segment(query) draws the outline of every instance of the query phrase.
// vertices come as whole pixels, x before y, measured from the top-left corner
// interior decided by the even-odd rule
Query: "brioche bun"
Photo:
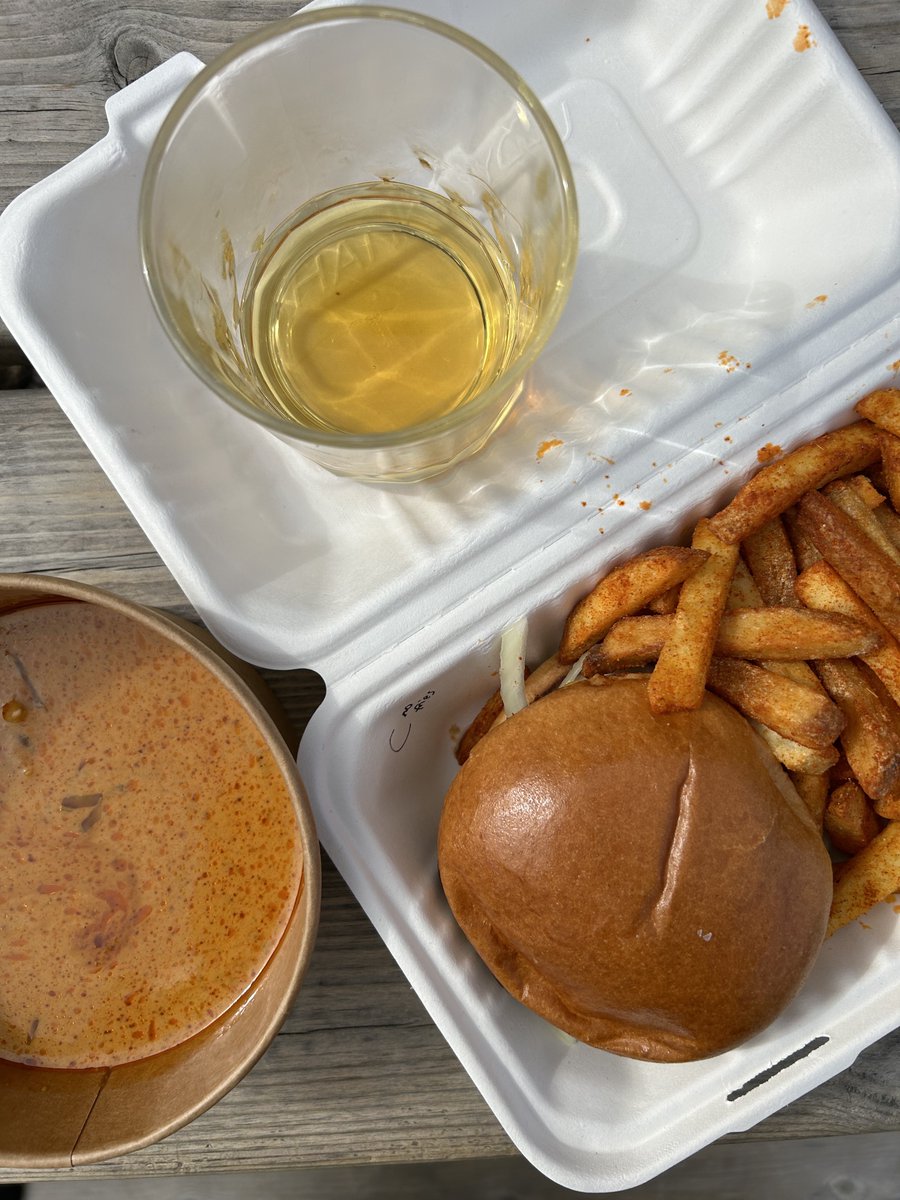
[[[621,1055],[658,1062],[692,1061],[721,1053],[764,1029],[797,993],[822,944],[832,895],[832,868],[823,841],[784,771],[740,713],[710,693],[698,710],[655,717],[648,706],[646,676],[576,683],[540,699],[493,729],[474,749],[447,793],[439,830],[438,861],[445,894],[461,929],[498,980],[515,998],[579,1040]]]

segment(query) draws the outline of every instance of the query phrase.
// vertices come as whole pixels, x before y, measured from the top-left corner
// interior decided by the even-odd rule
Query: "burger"
[[[781,766],[741,714],[709,692],[697,710],[658,716],[650,712],[646,676],[597,677],[560,687],[495,726],[475,745],[445,797],[438,838],[439,871],[447,900],[462,930],[501,985],[524,1005],[584,1043],[636,1059],[669,1063],[702,1059],[731,1049],[768,1026],[799,991],[823,942],[832,894],[832,866],[820,834]]]

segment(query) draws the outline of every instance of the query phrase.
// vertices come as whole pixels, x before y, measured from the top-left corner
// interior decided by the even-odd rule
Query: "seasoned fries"
[[[879,429],[878,436],[884,480],[892,504],[895,510],[900,510],[900,437],[896,433],[885,430]]]
[[[828,660],[818,663],[817,669],[828,692],[845,714],[846,724],[841,736],[843,750],[860,786],[873,801],[878,812],[880,802],[889,803],[900,785],[900,710],[892,712],[866,678],[861,668],[849,660]]]
[[[802,773],[791,770],[790,775],[792,783],[805,805],[818,829],[822,830],[824,826],[824,815],[829,795],[830,781],[828,773],[814,774]]]
[[[844,728],[845,720],[841,710],[819,691],[747,661],[714,657],[709,668],[708,683],[709,689],[727,700],[746,716],[755,719],[784,737],[814,749],[828,749]]]
[[[745,484],[728,506],[709,520],[713,531],[723,542],[738,544],[795,503],[806,493],[844,475],[857,473],[879,459],[878,433],[868,421],[862,421],[821,436],[761,470]]]
[[[887,388],[874,390],[856,404],[856,410],[859,415],[866,418],[878,426],[900,437],[900,389]]]
[[[881,635],[882,644],[860,656],[879,678],[895,701],[900,704],[900,644],[885,628],[874,614],[833,569],[822,560],[800,575],[797,582],[797,593],[804,604],[813,609],[842,613],[867,624]]]
[[[900,553],[878,520],[873,510],[876,506],[867,504],[861,489],[853,484],[864,477],[857,476],[852,480],[838,480],[823,489],[823,494],[857,524],[861,533],[870,538],[872,542],[898,566],[900,566]]]
[[[833,746],[823,750],[815,750],[786,738],[751,718],[750,723],[770,749],[773,755],[789,772],[813,776],[822,776],[839,761],[839,753]]]
[[[617,619],[636,612],[686,579],[704,563],[707,556],[701,550],[675,546],[657,548],[637,556],[611,572],[573,609],[566,623],[558,654],[562,662],[573,663],[593,644],[601,638]]]
[[[738,554],[738,547],[725,544],[710,530],[709,522],[702,520],[696,525],[691,548],[703,552],[709,557],[682,584],[676,611],[670,619],[671,628],[661,649],[648,685],[648,695],[651,711],[658,714],[699,708],[705,688],[708,668],[714,650],[719,622],[725,607]]]
[[[798,524],[820,551],[825,559],[872,610],[894,637],[900,637],[900,570],[860,529],[858,525],[821,493],[813,491],[803,496],[798,509]]]
[[[745,608],[726,611],[720,619],[713,648],[717,656],[767,662],[771,669],[772,660],[792,661],[796,659],[839,658],[867,654],[882,644],[881,635],[862,621],[840,614],[798,609],[764,607],[755,609]],[[603,641],[588,652],[583,669],[586,675],[647,665],[657,660],[674,627],[674,616],[636,616],[616,622]]]
[[[780,517],[775,517],[744,539],[742,548],[751,574],[765,605],[777,605],[796,606],[798,602],[793,588],[797,573],[793,549]]]
[[[825,810],[823,824],[834,848],[848,855],[856,854],[872,841],[881,830],[882,824],[861,787],[855,781],[847,781],[836,787],[829,797]]]
[[[835,882],[833,903],[826,937],[843,926],[862,916],[876,904],[900,890],[900,822],[891,822],[864,848],[847,861]]]
[[[817,438],[758,471],[720,513],[696,523],[690,547],[665,546],[642,553],[612,570],[570,612],[557,653],[536,669],[525,685],[529,700],[579,675],[584,678],[630,670],[650,671],[647,696],[653,712],[660,715],[699,707],[710,690],[741,711],[790,776],[798,795],[835,856],[850,856],[835,865],[835,890],[829,933],[863,915],[870,907],[900,889],[900,388],[873,392],[857,404],[858,421]],[[499,693],[488,701],[460,741],[458,756],[461,763],[479,738],[503,716]]]

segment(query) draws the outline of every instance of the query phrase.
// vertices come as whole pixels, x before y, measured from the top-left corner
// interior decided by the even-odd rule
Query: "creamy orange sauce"
[[[300,837],[293,802],[281,773],[249,716],[219,681],[183,650],[119,613],[87,603],[40,604],[0,616],[0,1058],[52,1067],[112,1066],[166,1050],[207,1026],[240,998],[259,974],[284,931],[301,884]]]

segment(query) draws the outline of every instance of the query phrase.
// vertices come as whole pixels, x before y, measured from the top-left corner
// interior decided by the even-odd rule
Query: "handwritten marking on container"
[[[776,19],[781,16],[789,0],[767,0],[766,9],[768,19]]]
[[[828,298],[828,294],[820,294],[815,297],[804,306],[808,309],[811,309],[819,306],[825,303]]]
[[[757,451],[757,460],[761,463],[766,463],[779,456],[782,452],[782,448],[778,445],[771,443],[766,444]]]
[[[537,460],[541,460],[549,450],[564,444],[562,440],[558,438],[553,438],[541,442],[537,448],[536,455]]]
[[[809,26],[805,24],[800,24],[793,41],[793,47],[799,54],[817,45],[816,41],[812,38]]]
[[[434,689],[429,689],[419,700],[408,702],[401,711],[401,724],[399,730],[395,725],[389,736],[389,745],[392,752],[399,753],[405,746],[411,733],[413,715],[422,711],[427,703],[435,694]]]

